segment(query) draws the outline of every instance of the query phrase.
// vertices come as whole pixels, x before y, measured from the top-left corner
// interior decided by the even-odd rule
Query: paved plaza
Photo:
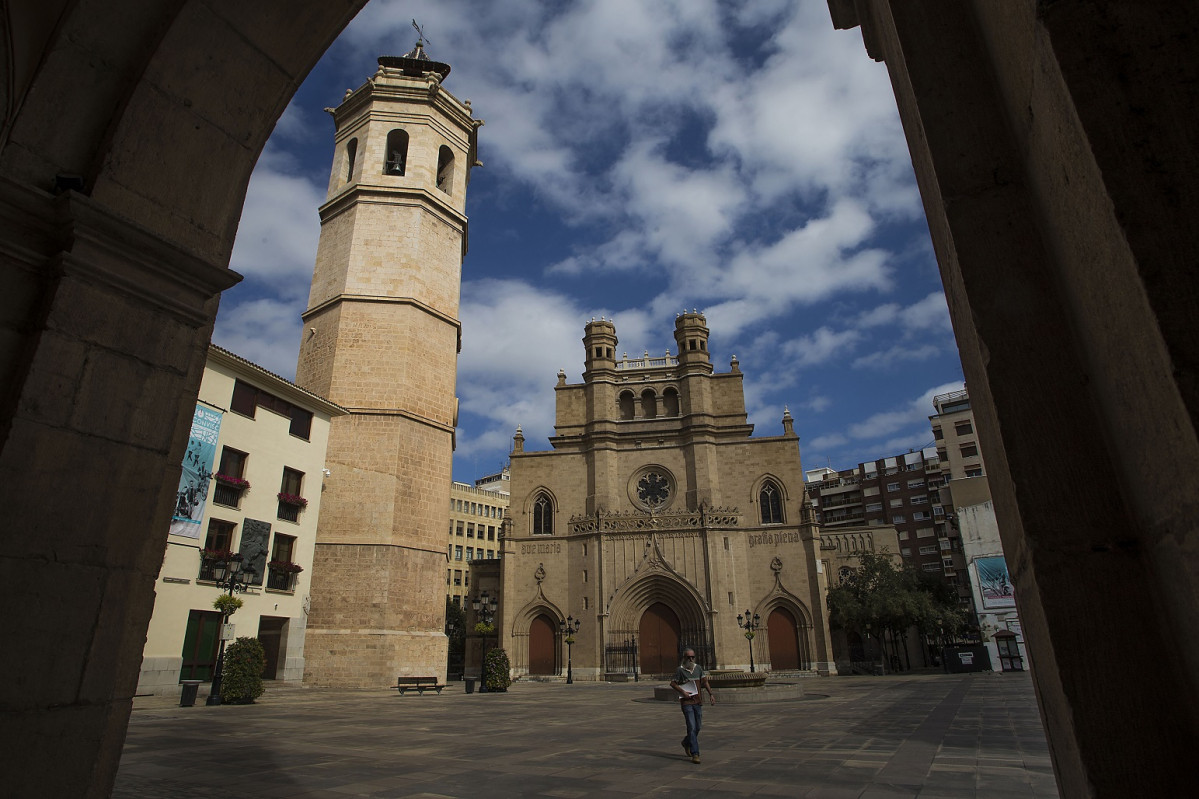
[[[766,796],[828,799],[1054,797],[1058,795],[1028,673],[952,675],[929,673],[912,676],[817,678],[803,680],[805,698],[764,704],[719,704],[705,707],[701,765],[693,764],[682,752],[683,719],[676,703],[652,701],[653,684],[517,683],[506,693],[465,695],[463,683],[454,683],[441,695],[400,695],[383,690],[270,689],[255,705],[181,708],[166,698],[137,698],[113,796],[128,799],[168,797],[472,797],[713,797]]]

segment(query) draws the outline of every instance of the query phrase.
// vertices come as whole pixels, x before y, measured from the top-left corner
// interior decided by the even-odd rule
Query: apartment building
[[[964,390],[935,396],[933,402],[937,413],[929,417],[942,466],[940,497],[947,512],[938,526],[939,539],[954,542],[954,571],[960,591],[967,594],[982,641],[989,649],[993,668],[1006,671],[1023,670],[1028,660],[1015,598],[1015,589],[1008,571],[987,479],[983,455],[976,436],[968,391]]]
[[[938,522],[945,514],[938,490],[941,484],[941,466],[936,450],[929,448],[861,463],[850,469],[839,471],[824,467],[805,471],[805,479],[824,535],[855,527],[894,527],[899,551],[904,563],[928,573],[944,574],[943,545],[938,537]]]
[[[232,616],[224,633],[259,638],[268,656],[264,678],[300,682],[303,676],[306,623],[316,531],[326,473],[326,449],[331,418],[345,415],[348,411],[214,344],[209,350],[159,577],[153,614],[148,629],[137,690],[138,694],[168,694],[178,691],[180,679],[210,681],[216,662],[223,619],[211,604],[224,590],[215,583],[214,566],[237,554],[245,565],[243,607]]]

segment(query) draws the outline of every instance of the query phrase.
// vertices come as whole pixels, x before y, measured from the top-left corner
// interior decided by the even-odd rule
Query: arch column
[[[1199,343],[1194,323],[1199,236],[1193,223],[1199,203],[1199,159],[1179,131],[1191,130],[1199,71],[1191,43],[1199,34],[1199,8],[1088,2],[1021,3],[945,0],[829,0],[836,27],[861,27],[868,53],[888,66],[927,215],[989,471],[989,478],[1059,786],[1064,796],[1183,795],[1194,791],[1187,770],[1199,724],[1199,563],[1195,497],[1199,495]],[[1150,666],[1153,678],[1144,680],[1136,666]]]
[[[5,227],[0,257],[4,302],[4,391],[0,407],[0,505],[4,510],[4,550],[0,560],[0,583],[9,599],[4,635],[12,656],[0,659],[0,738],[6,742],[5,761],[23,766],[6,774],[6,789],[16,795],[107,796],[118,764],[165,545],[170,514],[220,291],[241,279],[234,273],[176,249],[86,197],[70,192],[57,197],[0,183],[0,223]]]

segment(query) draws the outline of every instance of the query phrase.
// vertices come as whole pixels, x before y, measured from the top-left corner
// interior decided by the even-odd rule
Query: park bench
[[[435,690],[439,695],[445,684],[439,684],[436,677],[413,677],[399,676],[395,687],[399,692],[401,696],[408,690],[415,690],[422,695],[424,690]]]

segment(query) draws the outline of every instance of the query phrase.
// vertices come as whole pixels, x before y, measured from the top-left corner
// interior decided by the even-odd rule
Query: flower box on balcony
[[[285,504],[301,508],[305,508],[308,504],[308,500],[300,496],[281,492],[277,494],[278,500]]]
[[[242,478],[219,473],[215,473],[212,478],[218,483],[239,490],[245,490],[250,488],[250,482]]]
[[[267,564],[269,568],[285,573],[293,574],[305,571],[301,565],[288,561],[272,560]]]

